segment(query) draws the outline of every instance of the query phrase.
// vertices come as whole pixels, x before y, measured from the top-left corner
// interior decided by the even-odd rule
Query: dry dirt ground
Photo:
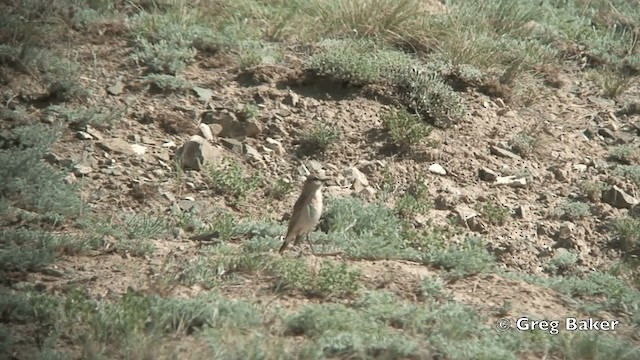
[[[525,315],[541,319],[561,319],[567,317],[615,319],[622,323],[615,335],[639,346],[638,327],[628,311],[589,311],[579,304],[600,298],[577,299],[548,287],[505,275],[503,270],[547,278],[549,261],[562,251],[578,254],[568,271],[578,277],[594,271],[605,271],[620,262],[621,250],[610,244],[614,236],[607,223],[630,211],[605,200],[598,187],[590,200],[584,193],[590,184],[614,184],[631,196],[637,195],[635,185],[612,174],[611,148],[624,144],[637,149],[639,114],[622,110],[624,105],[640,99],[640,86],[634,84],[616,100],[607,99],[571,65],[558,71],[554,89],[530,106],[513,105],[470,88],[461,93],[469,109],[461,122],[449,128],[435,128],[428,137],[429,145],[403,157],[387,150],[381,115],[393,106],[377,88],[345,86],[307,77],[297,48],[289,49],[280,65],[259,65],[243,71],[226,54],[200,54],[181,75],[194,86],[212,91],[206,102],[192,89],[174,93],[152,92],[141,80],[142,70],[130,61],[131,46],[118,30],[97,24],[91,31],[73,33],[61,49],[81,63],[79,79],[93,94],[85,103],[124,111],[113,127],[95,130],[90,137],[80,139],[77,131],[69,128],[51,150],[59,162],[68,159],[84,168],[75,172],[87,212],[106,218],[127,214],[142,214],[174,219],[167,232],[150,240],[156,250],[140,256],[118,249],[116,237],[106,236],[101,248],[79,255],[61,254],[55,263],[37,272],[5,273],[4,288],[17,289],[32,285],[46,294],[63,294],[70,288],[80,286],[94,299],[116,299],[129,291],[190,299],[208,288],[200,284],[185,285],[165,279],[181,272],[169,268],[174,263],[186,264],[210,244],[192,240],[196,226],[177,222],[175,208],[192,208],[197,217],[213,221],[217,211],[228,211],[237,219],[279,222],[283,230],[303,179],[302,165],[313,167],[316,160],[333,180],[324,192],[327,199],[354,196],[370,202],[384,189],[385,168],[397,193],[421,178],[429,188],[427,197],[436,206],[407,220],[415,230],[452,226],[459,230],[447,240],[456,243],[468,232],[480,235],[495,258],[499,272],[471,274],[450,279],[437,267],[405,260],[354,260],[339,255],[331,257],[361,271],[364,288],[391,291],[406,301],[420,302],[417,286],[425,277],[444,278],[444,291],[455,301],[472,306],[492,328],[498,317],[516,318]],[[247,175],[268,179],[245,201],[236,206],[214,190],[202,171],[177,171],[173,159],[176,149],[194,135],[201,135],[199,125],[207,111],[215,117],[242,117],[245,104],[255,104],[253,120],[258,130],[250,136],[225,137],[215,134],[210,143],[226,158],[241,166]],[[227,299],[240,299],[294,311],[309,303],[325,301],[293,291],[274,295],[271,275],[258,272],[237,274],[233,281],[220,281],[215,285]],[[35,121],[54,122],[44,109],[48,103],[31,101],[44,91],[25,73],[2,64],[4,104],[27,106]],[[341,134],[323,154],[299,155],[300,142],[318,120],[332,125]],[[511,147],[509,140],[528,133],[536,137],[531,150],[523,156],[491,149]],[[356,167],[366,176],[371,196],[358,195],[342,170]],[[286,179],[294,188],[281,199],[275,199],[267,193],[277,179]],[[525,179],[523,186],[498,185],[482,171]],[[585,203],[589,212],[575,218],[561,216],[571,200]],[[24,359],[33,343],[24,339],[13,348],[14,359]],[[112,139],[140,145],[147,151],[143,155],[112,145]],[[487,203],[509,211],[494,223],[490,209],[477,207]],[[303,257],[313,269],[321,259],[306,253]],[[476,209],[476,216],[460,222],[464,209]],[[30,325],[20,325],[17,333],[29,339]],[[434,163],[447,170],[444,176],[429,170]],[[239,247],[245,238],[219,240]],[[2,126],[5,130],[22,125],[5,119]],[[242,144],[250,145],[258,154],[246,154]],[[75,231],[71,225],[65,225],[54,232]],[[267,138],[278,141],[284,149],[280,152]],[[278,257],[276,245],[266,257]],[[393,206],[393,195],[387,205]]]

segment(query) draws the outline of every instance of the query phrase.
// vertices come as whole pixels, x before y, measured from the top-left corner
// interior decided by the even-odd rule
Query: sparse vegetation
[[[490,224],[495,225],[503,225],[508,218],[510,213],[510,209],[501,205],[490,202],[485,202],[478,205],[476,209]]]
[[[537,140],[534,135],[526,131],[516,134],[510,141],[511,150],[523,157],[529,157],[535,149]]]
[[[594,202],[599,201],[601,197],[602,191],[606,189],[606,185],[605,183],[589,181],[582,181],[579,185],[584,197],[590,201]]]
[[[325,298],[343,298],[353,294],[360,288],[359,282],[360,272],[355,269],[349,269],[344,262],[340,263],[329,261],[322,261],[317,272],[309,269],[305,260],[288,260],[279,262],[274,265],[274,274],[276,278],[275,287],[276,291],[291,290],[297,290],[309,296]]]
[[[612,226],[616,236],[614,241],[617,243],[617,247],[622,251],[625,256],[636,255],[640,252],[640,219],[636,216],[626,216],[614,220]]]
[[[407,217],[419,214],[425,214],[432,208],[432,204],[428,196],[428,188],[424,179],[422,178],[418,178],[408,186],[404,193],[397,201],[395,205],[396,210],[402,217]]]
[[[630,165],[637,164],[640,159],[640,150],[634,147],[627,145],[620,145],[622,146],[617,146],[611,149],[609,156],[611,160],[616,161],[622,164],[626,165]]]
[[[339,139],[340,133],[336,127],[326,123],[318,121],[313,126],[304,140],[304,147],[306,151],[318,151],[322,153],[326,151],[329,147]]]
[[[614,170],[614,174],[620,176],[629,180],[633,182],[636,186],[640,186],[640,166],[636,165],[618,165]]]
[[[554,274],[561,274],[565,272],[575,265],[575,264],[578,259],[578,254],[568,251],[563,251],[555,254],[549,261],[547,265],[547,270]]]
[[[495,258],[489,253],[488,253],[481,238],[469,235],[463,239],[462,244],[450,244],[440,243],[432,244],[422,255],[422,262],[441,268],[449,273],[447,274],[455,278],[462,277],[493,269]]]
[[[112,127],[117,121],[121,119],[123,115],[123,111],[95,107],[91,108],[72,107],[66,106],[55,105],[49,107],[48,110],[51,114],[55,114],[66,122],[71,126],[75,128],[84,130],[87,125],[101,129]]]
[[[188,82],[184,79],[178,76],[163,74],[150,74],[145,77],[145,80],[148,84],[153,86],[161,91],[178,91],[186,89],[188,86]]]
[[[212,187],[218,193],[224,196],[233,204],[238,205],[245,201],[248,194],[257,189],[262,181],[260,177],[250,177],[246,176],[244,171],[241,166],[234,162],[223,166],[209,168],[207,174]]]
[[[289,182],[281,178],[279,178],[272,186],[269,192],[270,196],[277,200],[281,200],[288,194],[293,190],[293,185]]]
[[[601,197],[604,188],[615,185],[636,199],[640,181],[636,100],[640,73],[640,8],[633,2],[620,0],[517,2],[512,1],[332,0],[296,2],[243,0],[188,1],[20,0],[0,3],[0,246],[0,358],[41,359],[330,359],[432,359],[639,359],[640,297],[640,227],[638,206],[621,206]],[[319,161],[334,180],[325,192],[325,209],[319,227],[308,235],[316,257],[305,252],[276,254],[287,226],[279,217],[292,206],[294,186],[285,180],[309,161]],[[621,322],[615,332],[495,331],[495,317],[550,316],[612,317]],[[172,169],[172,155],[191,135],[201,134],[196,123],[203,111],[211,111],[213,139],[194,156],[233,158],[232,162],[198,171]],[[475,232],[451,223],[452,210],[473,207],[489,225]],[[527,187],[513,187],[475,176],[481,166],[501,176],[526,176]],[[356,166],[370,182],[364,193],[344,177],[344,168]],[[97,141],[123,139],[121,151],[104,149]],[[511,150],[522,158],[488,152],[489,145]],[[577,222],[569,235],[557,230],[564,221]],[[448,174],[434,175],[427,168],[438,162]],[[500,203],[520,206],[516,216]],[[565,177],[548,170],[558,164]],[[259,153],[246,158],[247,145]]]
[[[431,132],[431,127],[423,123],[419,116],[409,114],[405,109],[397,112],[388,113],[384,115],[383,119],[386,130],[389,132],[391,142],[395,147],[404,151],[410,150],[424,140]]]
[[[562,219],[566,220],[573,221],[579,220],[585,217],[590,215],[591,212],[588,204],[581,202],[572,201],[568,201],[563,204],[555,210],[555,216]]]

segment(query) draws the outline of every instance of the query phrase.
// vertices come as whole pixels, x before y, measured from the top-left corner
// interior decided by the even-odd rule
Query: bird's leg
[[[314,256],[316,255],[314,250],[313,245],[310,240],[309,237],[309,233],[305,234],[305,236],[306,240],[309,245],[311,252]]]

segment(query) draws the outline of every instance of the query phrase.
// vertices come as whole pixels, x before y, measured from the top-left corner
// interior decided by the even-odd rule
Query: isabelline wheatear
[[[283,244],[279,250],[281,254],[292,240],[295,246],[298,245],[302,236],[307,235],[315,228],[320,218],[323,208],[322,188],[325,182],[329,178],[314,172],[308,176],[303,186],[302,192],[294,205],[293,210]]]

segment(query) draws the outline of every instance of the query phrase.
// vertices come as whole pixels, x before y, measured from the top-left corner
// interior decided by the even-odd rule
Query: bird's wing
[[[294,205],[290,220],[288,226],[287,233],[284,239],[290,240],[290,236],[294,236],[294,231],[295,226],[299,224],[300,217],[304,215],[304,211],[305,211],[304,207],[308,205],[310,198],[304,194],[301,194]]]

